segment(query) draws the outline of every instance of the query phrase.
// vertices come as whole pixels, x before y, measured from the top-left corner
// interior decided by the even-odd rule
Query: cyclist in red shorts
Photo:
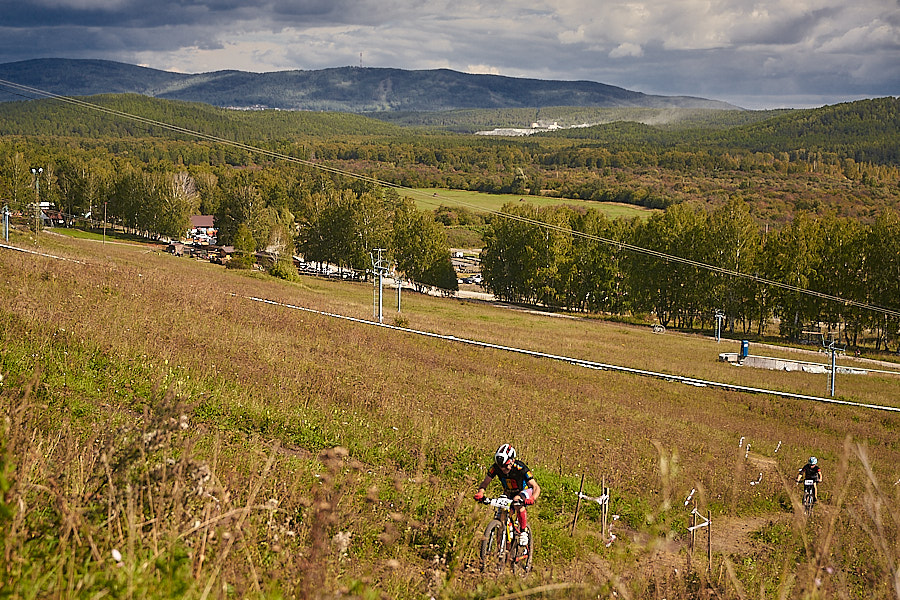
[[[534,504],[540,493],[540,488],[528,466],[523,462],[516,459],[516,451],[510,444],[504,444],[496,451],[494,462],[488,470],[486,475],[474,497],[476,501],[481,501],[484,497],[485,491],[487,487],[495,477],[499,477],[503,488],[503,495],[521,504],[518,509],[518,519],[521,532],[519,540],[520,545],[527,545],[528,541],[526,532],[527,520],[526,506]]]

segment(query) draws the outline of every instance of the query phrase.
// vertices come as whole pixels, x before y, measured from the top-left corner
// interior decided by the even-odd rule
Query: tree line
[[[197,165],[186,167],[166,162],[145,163],[136,159],[81,152],[51,152],[27,159],[21,151],[0,145],[0,190],[11,209],[22,211],[36,200],[53,203],[66,214],[97,222],[102,218],[135,234],[164,239],[181,239],[189,229],[191,215],[213,214],[219,245],[234,246],[237,256],[232,266],[250,267],[256,252],[265,251],[288,260],[297,251],[308,261],[364,272],[372,269],[371,255],[377,247],[386,250],[385,258],[395,263],[398,271],[418,287],[433,286],[449,291],[459,289],[444,228],[432,215],[418,210],[410,198],[401,198],[393,189],[371,185],[354,178],[324,174],[310,167],[271,164],[263,168],[243,169]],[[31,173],[32,164],[43,164],[40,174]],[[277,272],[288,273],[282,265]]]
[[[741,119],[733,111],[701,112],[705,116],[664,125],[619,122],[547,133],[525,138],[495,138],[400,127],[360,115],[277,111],[229,111],[195,103],[174,102],[129,95],[89,99],[107,109],[134,114],[305,161],[324,163],[402,186],[416,188],[431,187],[624,203],[658,209],[682,202],[738,193],[748,201],[756,219],[780,226],[802,211],[823,215],[832,210],[868,221],[884,206],[900,207],[900,113],[897,98],[861,101],[803,111],[773,112]],[[196,139],[186,134],[49,100],[0,104],[0,135],[28,155],[46,153],[40,146],[66,146],[75,154],[107,152],[158,169],[163,162],[186,168],[197,167],[251,169],[267,166],[268,161],[249,147]],[[720,115],[721,123],[709,114]]]
[[[781,336],[799,341],[807,330],[819,331],[821,324],[840,335],[846,344],[856,348],[868,331],[874,335],[876,349],[885,349],[898,341],[898,317],[798,291],[808,290],[850,301],[900,311],[900,213],[887,209],[869,226],[849,218],[800,216],[779,230],[761,231],[743,200],[733,199],[712,211],[685,203],[675,205],[644,220],[607,220],[601,212],[567,207],[537,208],[532,205],[510,204],[492,218],[481,257],[485,287],[503,300],[575,311],[655,315],[661,324],[681,328],[710,327],[718,310],[725,313],[730,331],[762,335],[776,318]],[[772,286],[761,280],[780,282],[787,287]],[[722,270],[751,276],[743,277],[725,274]],[[669,255],[695,263],[668,260]]]
[[[395,184],[624,202],[665,210],[645,222],[605,222],[600,214],[563,208],[538,212],[562,230],[521,231],[521,222],[494,218],[485,245],[485,268],[495,268],[494,292],[506,299],[577,310],[656,313],[663,322],[688,327],[708,322],[711,307],[725,308],[737,330],[761,330],[770,319],[777,318],[786,335],[795,336],[813,322],[841,323],[846,335],[855,338],[866,328],[879,329],[878,344],[886,344],[894,323],[874,323],[871,316],[753,284],[750,280],[732,280],[680,264],[659,265],[658,260],[560,234],[567,229],[711,263],[729,260],[737,271],[818,290],[836,289],[833,295],[890,307],[897,295],[877,290],[893,281],[883,235],[877,232],[898,208],[900,173],[896,161],[856,150],[891,146],[899,130],[895,98],[861,102],[810,111],[793,111],[744,126],[685,130],[624,123],[517,140],[426,134],[394,127],[355,115],[234,114],[209,107],[133,97],[103,99],[117,110],[139,113],[149,108],[158,120],[208,129],[225,139],[249,140],[264,150],[309,162],[321,162]],[[354,178],[260,156],[251,149],[113,122],[116,131],[104,130],[104,119],[87,120],[67,106],[23,103],[18,107],[0,106],[0,126],[8,133],[0,139],[0,196],[14,209],[22,209],[36,198],[53,202],[69,215],[101,214],[133,231],[173,238],[183,235],[191,214],[215,214],[220,242],[251,251],[300,252],[314,260],[362,270],[369,266],[372,248],[388,248],[396,262],[423,284],[455,288],[442,222],[452,215],[419,213],[394,192]],[[748,240],[737,258],[729,259],[726,220]],[[833,248],[871,248],[839,261]],[[16,135],[45,125],[54,135]],[[760,222],[772,222],[771,233],[760,232]],[[655,271],[655,284],[640,279]],[[30,170],[39,164],[44,169],[37,178]],[[733,210],[731,222],[719,212]],[[790,251],[807,259],[788,259]],[[529,248],[523,260],[517,247]]]

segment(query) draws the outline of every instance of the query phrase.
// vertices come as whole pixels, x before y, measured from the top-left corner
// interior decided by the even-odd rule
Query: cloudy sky
[[[900,95],[900,0],[484,0],[117,0],[0,0],[0,63],[44,57],[99,58],[188,73],[230,69],[260,72],[355,65],[415,69],[449,68],[460,71],[546,79],[589,80],[654,94],[699,96],[727,101],[749,108],[817,106],[862,98]]]

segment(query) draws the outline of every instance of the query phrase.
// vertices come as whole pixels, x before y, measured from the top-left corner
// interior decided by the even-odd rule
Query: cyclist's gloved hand
[[[475,494],[473,498],[477,501],[482,501],[485,493],[484,490],[479,489]]]

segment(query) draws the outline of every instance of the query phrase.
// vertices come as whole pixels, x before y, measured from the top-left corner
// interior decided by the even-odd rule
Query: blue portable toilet
[[[740,359],[746,358],[749,354],[749,341],[747,340],[742,340],[741,345]]]

